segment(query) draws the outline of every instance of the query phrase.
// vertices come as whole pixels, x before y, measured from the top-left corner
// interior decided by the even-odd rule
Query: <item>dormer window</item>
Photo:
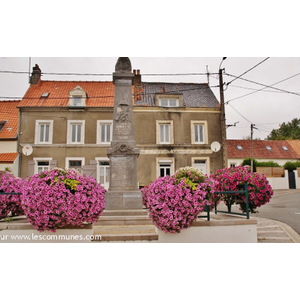
[[[177,99],[160,99],[160,105],[158,106],[167,107],[178,107],[179,105],[179,100]]]
[[[155,97],[156,99],[156,105],[162,107],[178,107],[182,106],[182,95],[157,94]]]
[[[69,92],[69,102],[68,106],[71,107],[77,108],[80,107],[85,107],[86,105],[86,92],[79,86],[77,86],[77,87]]]
[[[82,97],[73,97],[73,105],[76,106],[82,106]]]

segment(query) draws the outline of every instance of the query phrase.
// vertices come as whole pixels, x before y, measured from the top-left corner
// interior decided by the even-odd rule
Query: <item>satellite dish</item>
[[[28,156],[32,154],[33,150],[32,146],[30,145],[25,145],[22,150],[23,154],[26,156]]]
[[[220,150],[221,146],[219,142],[215,141],[211,144],[211,150],[216,153],[217,152]]]

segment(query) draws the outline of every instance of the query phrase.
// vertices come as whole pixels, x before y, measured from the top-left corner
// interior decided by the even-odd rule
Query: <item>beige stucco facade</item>
[[[138,160],[138,180],[140,186],[148,184],[159,176],[160,164],[169,166],[173,174],[178,168],[186,166],[201,165],[208,174],[222,168],[222,148],[218,153],[213,153],[210,147],[211,143],[215,141],[221,142],[220,108],[194,108],[178,107],[174,108],[152,107],[134,107],[134,123],[135,139],[140,152]],[[34,148],[32,154],[28,156],[22,154],[21,161],[21,178],[37,173],[37,161],[50,161],[49,167],[69,168],[69,161],[81,161],[82,172],[89,169],[89,175],[99,179],[99,167],[100,161],[107,161],[107,151],[109,144],[101,143],[99,137],[100,131],[99,124],[106,121],[108,123],[113,121],[113,108],[91,108],[70,108],[66,107],[56,108],[22,107],[21,110],[19,151],[25,145],[30,145]],[[160,143],[159,133],[161,124],[170,124],[170,143]],[[39,143],[39,124],[48,124],[50,137],[48,142]],[[70,131],[71,125],[81,124],[81,137],[79,143],[73,143]],[[195,142],[193,129],[195,124],[203,125],[203,139],[200,143]],[[91,171],[92,164],[96,170]]]

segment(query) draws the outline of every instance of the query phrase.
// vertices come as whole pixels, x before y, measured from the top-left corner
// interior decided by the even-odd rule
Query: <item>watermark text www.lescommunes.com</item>
[[[4,234],[0,235],[0,242],[3,241],[33,241],[85,241],[98,241],[102,240],[101,235],[62,235],[45,235],[37,234],[31,233],[33,234],[22,235],[14,234],[16,235]]]

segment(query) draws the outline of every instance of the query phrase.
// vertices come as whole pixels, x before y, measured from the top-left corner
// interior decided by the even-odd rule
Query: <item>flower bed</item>
[[[21,204],[20,195],[0,195],[0,219],[2,218],[6,218],[10,215],[15,216],[19,215],[23,215],[24,213],[21,207]],[[14,176],[8,172],[2,171],[0,171],[0,191],[6,193],[20,193],[21,191],[22,181],[21,179]]]
[[[47,230],[54,232],[57,228],[61,228],[69,224],[82,226],[86,222],[92,223],[97,221],[98,218],[102,213],[105,207],[105,189],[96,182],[94,178],[79,175],[75,170],[52,169],[54,170],[44,172],[40,174],[35,174],[27,179],[22,190],[22,207],[29,222],[40,232]]]
[[[165,232],[174,233],[178,233],[185,228],[189,228],[192,222],[197,218],[198,214],[204,210],[206,204],[209,205],[212,203],[208,200],[208,185],[203,174],[198,174],[195,170],[181,169],[173,176],[161,177],[148,186],[142,189],[143,199],[143,203],[149,210],[149,216],[152,220],[155,226]]]
[[[238,167],[222,169],[223,170],[218,170],[215,174],[211,175],[212,179],[216,180],[216,190],[221,191],[238,191],[243,189],[246,182],[248,186],[248,194],[249,208],[252,213],[255,213],[256,208],[269,202],[273,194],[272,188],[268,182],[266,177],[257,173],[250,173],[246,167],[238,166]],[[228,207],[230,205],[236,203],[240,205],[240,209],[244,212],[246,211],[246,198],[245,194],[215,194],[213,197],[214,202],[219,203],[222,199]]]

